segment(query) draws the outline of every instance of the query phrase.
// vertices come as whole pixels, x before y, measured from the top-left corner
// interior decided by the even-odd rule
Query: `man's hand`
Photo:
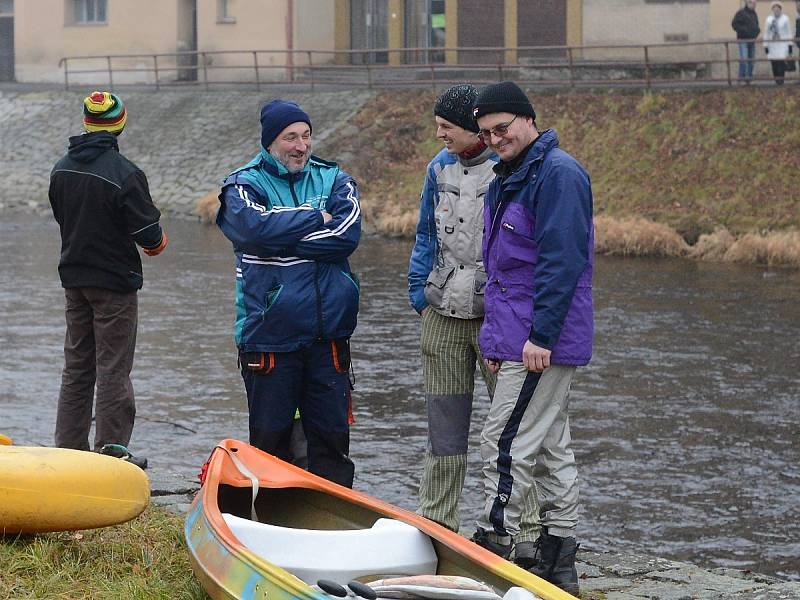
[[[329,222],[332,218],[332,215],[326,211],[325,210],[321,210],[322,215],[324,220],[323,223],[325,224]]]
[[[420,313],[420,317],[424,317],[426,314],[430,309],[430,305],[429,305],[422,309],[422,310]]]
[[[550,366],[550,361],[551,351],[537,346],[528,340],[523,347],[523,363],[528,371],[541,372],[545,369]]]
[[[489,371],[495,374],[498,372],[501,366],[502,362],[501,360],[493,359],[485,359],[485,362]]]

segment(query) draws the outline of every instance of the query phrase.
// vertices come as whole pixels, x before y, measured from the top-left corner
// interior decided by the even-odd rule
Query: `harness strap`
[[[237,457],[235,453],[222,446],[217,445],[216,448],[224,450],[240,473],[251,480],[252,484],[251,518],[254,521],[258,522],[258,517],[256,512],[255,503],[259,489],[259,480]]]

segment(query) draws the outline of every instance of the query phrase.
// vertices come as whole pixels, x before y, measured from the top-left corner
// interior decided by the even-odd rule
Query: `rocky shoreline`
[[[579,550],[577,564],[582,599],[590,600],[800,600],[800,582],[787,582],[771,576],[729,568],[705,569],[689,563],[634,554],[603,552],[584,543]],[[150,472],[152,489],[151,502],[179,513],[186,513],[193,497],[199,488],[197,481],[191,481],[180,475],[157,472]]]

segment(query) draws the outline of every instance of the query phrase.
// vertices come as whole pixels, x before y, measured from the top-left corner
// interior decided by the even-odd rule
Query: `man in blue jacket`
[[[568,414],[568,391],[577,366],[588,364],[592,353],[593,319],[591,285],[593,262],[593,202],[589,177],[582,166],[559,147],[555,130],[538,131],[535,110],[522,90],[511,81],[485,87],[479,94],[473,110],[484,142],[498,155],[497,176],[485,195],[483,253],[487,274],[484,322],[479,336],[481,353],[498,376],[493,402],[482,432],[481,445],[486,505],[473,540],[499,554],[506,554],[519,532],[526,496],[532,485],[537,494],[542,531],[533,560],[517,548],[518,564],[572,594],[579,592],[575,564],[578,499],[577,471],[572,450]]]
[[[308,471],[352,488],[354,467],[349,455],[349,422],[351,414],[349,339],[356,325],[360,287],[346,260],[357,246],[360,236],[360,208],[356,182],[335,164],[311,155],[312,129],[310,117],[294,103],[275,98],[261,108],[261,151],[248,163],[232,172],[223,182],[217,224],[233,245],[236,261],[236,308],[235,339],[248,400],[250,444],[286,460],[290,457],[290,440],[295,412],[299,409],[307,441]]]

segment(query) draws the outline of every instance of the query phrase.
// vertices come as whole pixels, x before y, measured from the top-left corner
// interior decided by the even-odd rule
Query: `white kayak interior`
[[[321,530],[279,526],[239,517],[229,513],[221,514],[231,531],[247,549],[275,565],[289,572],[310,585],[314,585],[321,580],[333,581],[343,586],[354,580],[382,579],[374,587],[381,598],[429,598],[436,600],[538,600],[537,596],[522,588],[512,587],[502,596],[494,593],[487,585],[476,582],[474,586],[450,586],[452,578],[436,575],[438,559],[430,538],[413,526],[395,519],[379,518],[369,529]],[[409,577],[401,583],[393,584],[391,577]]]

